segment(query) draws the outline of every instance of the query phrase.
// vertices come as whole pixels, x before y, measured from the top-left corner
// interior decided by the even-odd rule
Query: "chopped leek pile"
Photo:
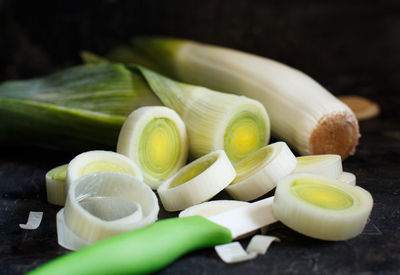
[[[351,110],[313,80],[297,71],[277,62],[235,51],[188,41],[151,38],[139,38],[133,41],[133,47],[120,47],[106,57],[123,63],[112,63],[107,59],[86,52],[82,55],[89,64],[75,67],[38,79],[0,83],[0,143],[25,143],[44,146],[54,146],[83,151],[68,163],[50,170],[46,175],[47,196],[50,203],[66,206],[58,213],[59,241],[66,248],[77,249],[93,242],[142,227],[155,222],[159,210],[157,198],[151,188],[157,190],[162,205],[168,211],[184,210],[181,215],[210,215],[245,205],[275,189],[275,198],[270,197],[270,221],[279,221],[305,235],[325,240],[344,240],[357,236],[363,230],[371,211],[373,203],[371,195],[365,190],[355,185],[355,175],[342,170],[342,159],[353,153],[359,137],[357,120]],[[236,200],[217,203],[204,203],[223,190]],[[269,145],[271,128],[275,136],[288,142],[279,141]],[[209,87],[198,86],[177,81],[157,72],[161,71],[180,80]],[[295,157],[288,144],[301,154],[312,155]]]

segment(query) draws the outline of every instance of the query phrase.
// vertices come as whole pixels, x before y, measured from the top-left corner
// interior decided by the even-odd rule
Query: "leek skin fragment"
[[[138,107],[146,105],[161,105],[160,101],[151,91],[141,75],[132,73],[120,64],[101,64],[99,65],[83,65],[70,68],[45,77],[28,80],[10,81],[5,82],[0,85],[0,142],[7,144],[30,144],[82,150],[102,147],[114,148],[117,141],[119,130],[126,116]]]

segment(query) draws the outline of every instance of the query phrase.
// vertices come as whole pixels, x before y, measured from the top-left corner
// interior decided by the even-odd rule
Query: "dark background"
[[[141,34],[152,34],[182,37],[243,50],[278,60],[301,70],[310,75],[336,94],[358,94],[376,101],[381,107],[381,114],[378,118],[360,122],[362,136],[356,155],[343,162],[344,170],[357,174],[357,183],[372,193],[375,203],[370,222],[361,236],[345,242],[323,242],[302,236],[279,224],[272,227],[270,234],[281,238],[281,242],[273,245],[267,255],[247,263],[227,266],[220,262],[212,248],[187,254],[159,274],[391,274],[398,274],[400,266],[400,212],[399,208],[400,176],[400,129],[399,125],[400,53],[400,1],[317,1],[313,0],[283,1],[230,1],[226,0],[180,1],[82,1],[40,1],[0,0],[0,81],[41,76],[80,62],[79,51],[86,49],[103,55],[114,46],[128,42],[130,37]],[[67,252],[56,244],[55,215],[59,208],[46,203],[44,176],[49,169],[69,161],[76,154],[43,149],[0,146],[0,274],[20,274]],[[22,231],[17,225],[25,222],[30,210],[45,211],[43,223],[37,231]],[[171,215],[161,211],[160,218]],[[222,193],[219,198],[228,196]],[[241,242],[247,244],[247,239]]]

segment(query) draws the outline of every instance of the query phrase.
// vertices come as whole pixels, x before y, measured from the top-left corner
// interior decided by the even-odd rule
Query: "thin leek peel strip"
[[[225,188],[235,177],[236,173],[231,163],[223,150],[216,150],[186,165],[173,176],[163,183],[157,190],[164,208],[168,211],[178,211],[203,202],[210,199]]]
[[[65,204],[65,185],[67,168],[68,164],[64,164],[64,165],[59,166],[52,169],[46,173],[45,177],[46,185],[46,189],[47,199],[49,203],[62,206]]]
[[[215,250],[220,258],[224,263],[229,264],[237,263],[247,261],[253,259],[257,257],[257,253],[255,252],[247,253],[243,248],[239,242],[231,242],[231,243],[215,246]]]
[[[43,212],[31,211],[29,213],[28,219],[26,224],[19,224],[19,227],[26,230],[34,230],[38,228],[39,227],[42,220],[43,214]]]
[[[328,177],[334,179],[338,178],[343,172],[342,163],[341,157],[339,155],[331,154],[325,154],[321,155],[313,155],[297,157],[297,163],[296,167],[292,173],[310,173]]]
[[[185,124],[175,111],[166,107],[160,106],[154,106],[152,107],[141,107],[130,114],[124,124],[119,135],[117,147],[117,152],[126,156],[139,165],[143,174],[145,183],[154,189],[158,187],[162,181],[170,177],[178,171],[186,163],[188,152],[188,139]]]
[[[251,260],[257,257],[257,255],[264,255],[273,241],[279,241],[279,239],[275,237],[271,236],[255,235],[250,242],[245,251],[239,242],[234,242],[226,244],[215,246],[215,250],[220,258],[226,263],[229,264],[237,263],[246,261]]]
[[[82,153],[76,156],[68,165],[66,180],[65,191],[68,195],[68,190],[73,181],[74,181],[80,177],[89,174],[102,171],[109,171],[122,173],[131,175],[137,178],[141,181],[143,180],[143,175],[139,167],[134,161],[123,155],[110,151],[95,150]]]
[[[175,110],[181,117],[186,125],[189,137],[190,152],[195,159],[213,151],[223,149],[233,163],[237,162],[262,147],[268,144],[270,137],[270,127],[269,118],[265,109],[258,101],[243,96],[221,93],[202,87],[190,85],[174,81],[143,67],[133,67],[134,71],[139,70],[143,75],[154,92],[166,106]]]
[[[296,168],[296,158],[287,145],[283,142],[276,142],[276,143],[263,147],[235,165],[235,168],[237,175],[234,181],[225,189],[234,199],[246,201],[253,200],[271,191],[279,180],[288,175]]]
[[[97,172],[79,178],[73,182],[69,190],[64,210],[65,223],[68,228],[83,240],[92,243],[112,236],[148,225],[156,221],[159,209],[157,198],[151,188],[141,181],[131,175],[113,172]]]
[[[366,224],[373,205],[373,201],[369,192],[357,186],[351,186],[340,181],[317,175],[311,174],[294,174],[285,178],[278,183],[272,207],[275,216],[284,224],[298,232],[317,239],[336,241],[349,239],[354,237],[361,233]]]

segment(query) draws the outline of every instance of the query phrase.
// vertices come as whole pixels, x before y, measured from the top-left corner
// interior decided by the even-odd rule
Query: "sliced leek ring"
[[[216,150],[196,160],[185,166],[173,176],[162,184],[157,190],[162,203],[164,207],[167,211],[177,211],[201,203],[210,199],[226,187],[235,178],[236,173],[231,163],[226,154],[223,150]]]
[[[139,228],[150,224],[156,221],[159,209],[157,198],[154,192],[145,183],[130,175],[116,172],[98,172],[83,176],[74,181],[69,189],[64,211],[65,225],[80,238],[91,243],[125,232]]]
[[[373,205],[373,200],[369,192],[357,186],[351,186],[334,179],[313,174],[293,174],[285,178],[278,183],[275,193],[274,202],[272,207],[274,215],[283,223],[294,230],[305,235],[318,239],[335,241],[351,239],[361,233],[366,224]]]
[[[126,156],[135,161],[143,171],[144,181],[155,190],[161,183],[161,182],[176,173],[179,169],[185,165],[188,153],[188,139],[184,122],[175,111],[163,106],[153,106],[149,107],[141,107],[130,114],[123,125],[119,135],[117,147],[117,152]]]
[[[356,176],[352,173],[348,172],[344,172],[336,179],[338,180],[349,185],[355,186],[356,184]]]
[[[68,190],[74,180],[75,180],[82,176],[93,173],[101,171],[109,171],[123,173],[131,175],[135,177],[141,181],[143,180],[143,175],[140,169],[134,161],[125,156],[111,151],[107,151],[95,150],[82,153],[75,157],[68,165],[66,180],[65,190],[65,194],[68,194]]]
[[[184,217],[198,215],[205,217],[209,217],[238,207],[246,206],[250,203],[242,201],[234,200],[212,200],[214,201],[209,201],[189,207],[179,213],[179,217]]]
[[[285,142],[276,142],[276,143],[266,146],[250,155],[250,156],[236,164],[235,168],[237,175],[233,182],[225,189],[232,197],[238,200],[248,201],[253,200],[265,194],[275,188],[277,182],[284,177],[290,174],[296,168],[296,158]]]
[[[313,155],[297,157],[297,164],[295,169],[292,173],[310,173],[328,177],[334,179],[338,178],[343,172],[342,163],[341,157],[339,155],[331,154],[322,154],[320,155]]]
[[[49,203],[62,206],[65,204],[65,186],[66,176],[68,164],[64,164],[64,165],[59,166],[52,169],[47,172],[45,176],[46,186],[47,199]]]

